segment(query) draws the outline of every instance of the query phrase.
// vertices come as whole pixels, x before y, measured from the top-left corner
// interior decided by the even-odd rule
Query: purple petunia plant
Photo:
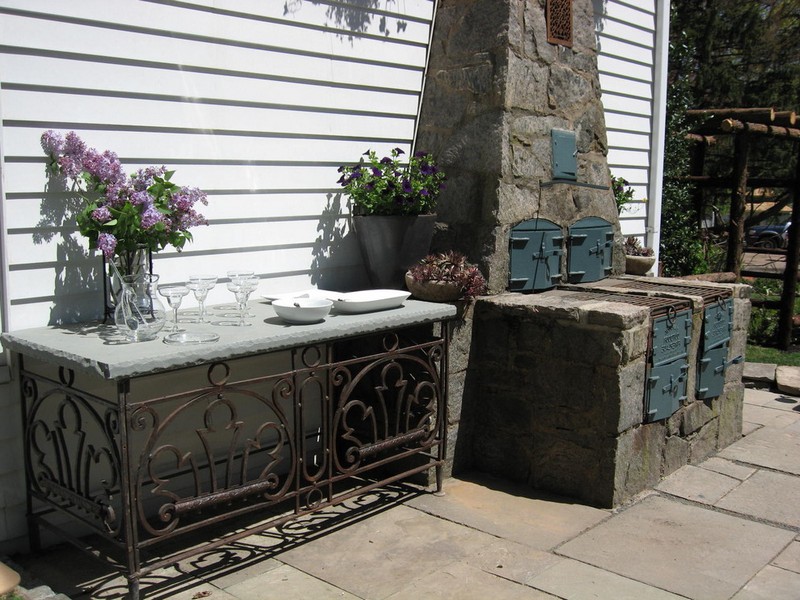
[[[41,137],[42,148],[49,157],[48,171],[52,176],[67,179],[73,191],[87,202],[75,217],[80,233],[88,238],[90,248],[101,250],[108,261],[116,256],[129,257],[142,248],[157,252],[172,244],[179,252],[192,238],[189,228],[208,223],[196,209],[198,203],[207,204],[207,195],[197,188],[180,186],[170,181],[174,171],[168,171],[165,166],[144,168],[127,177],[116,154],[108,150],[101,153],[90,147],[73,131],[63,135],[48,129]]]
[[[338,172],[342,175],[338,181],[352,201],[351,212],[356,215],[417,215],[434,213],[440,192],[445,188],[446,174],[437,166],[433,156],[426,152],[417,151],[404,165],[401,161],[401,156],[405,153],[399,148],[394,148],[389,155],[380,159],[374,150],[367,150],[356,165],[338,167]]]

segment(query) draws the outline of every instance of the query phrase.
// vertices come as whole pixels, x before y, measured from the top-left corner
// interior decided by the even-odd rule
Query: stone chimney
[[[616,206],[610,188],[605,124],[600,95],[592,0],[572,0],[574,42],[568,47],[547,42],[546,0],[439,0],[416,148],[433,152],[446,170],[449,180],[438,207],[440,229],[434,242],[434,249],[459,249],[480,266],[486,276],[492,293],[504,291],[508,286],[510,229],[524,220],[546,219],[565,229],[583,217],[599,217],[613,224],[615,240],[621,240]],[[556,180],[553,169],[552,130],[574,134],[577,165],[575,181]],[[624,257],[618,247],[614,252],[613,274],[624,270]]]

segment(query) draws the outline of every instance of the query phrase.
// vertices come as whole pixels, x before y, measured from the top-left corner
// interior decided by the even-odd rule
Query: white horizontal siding
[[[634,191],[634,202],[627,205],[620,215],[620,226],[623,235],[644,236],[647,230],[649,204],[645,202],[651,182],[654,79],[656,25],[655,2],[651,0],[638,1],[608,0],[595,4],[597,14],[598,68],[607,130],[609,167],[612,175],[624,178]]]
[[[272,289],[296,289],[320,282],[347,287],[364,282],[360,256],[347,227],[348,208],[337,191],[338,165],[355,162],[368,147],[386,154],[391,147],[411,148],[433,10],[433,0],[382,1],[371,11],[346,2],[231,0],[180,2],[153,0],[78,0],[66,3],[55,0],[0,0],[0,104],[2,129],[5,259],[7,263],[7,330],[94,317],[101,308],[100,260],[77,232],[63,193],[46,190],[45,160],[38,141],[43,130],[77,131],[91,147],[116,151],[128,172],[155,163],[175,169],[174,182],[199,187],[209,194],[209,206],[201,208],[210,225],[193,229],[194,239],[181,254],[169,249],[154,258],[161,281],[183,281],[191,271],[212,271],[222,275],[233,266],[251,266]],[[216,286],[210,301],[231,301],[225,286]]]

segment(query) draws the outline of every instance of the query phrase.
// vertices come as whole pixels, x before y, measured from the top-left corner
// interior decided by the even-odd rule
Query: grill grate
[[[732,296],[732,290],[702,286],[693,286],[673,285],[640,280],[624,280],[617,286],[628,289],[655,292],[665,292],[682,294],[702,297],[704,304],[708,304],[726,299]]]
[[[651,316],[657,316],[669,313],[675,311],[691,309],[692,305],[690,299],[680,299],[655,296],[628,294],[623,293],[619,294],[608,292],[583,291],[565,296],[571,299],[589,299],[601,301],[617,302],[647,307],[651,309]]]

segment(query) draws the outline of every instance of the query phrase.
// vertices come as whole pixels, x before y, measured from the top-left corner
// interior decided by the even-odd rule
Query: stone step
[[[758,363],[746,362],[744,368],[742,380],[762,384],[766,384],[776,388],[781,393],[791,396],[800,396],[800,367],[796,366],[789,366],[766,363]]]

